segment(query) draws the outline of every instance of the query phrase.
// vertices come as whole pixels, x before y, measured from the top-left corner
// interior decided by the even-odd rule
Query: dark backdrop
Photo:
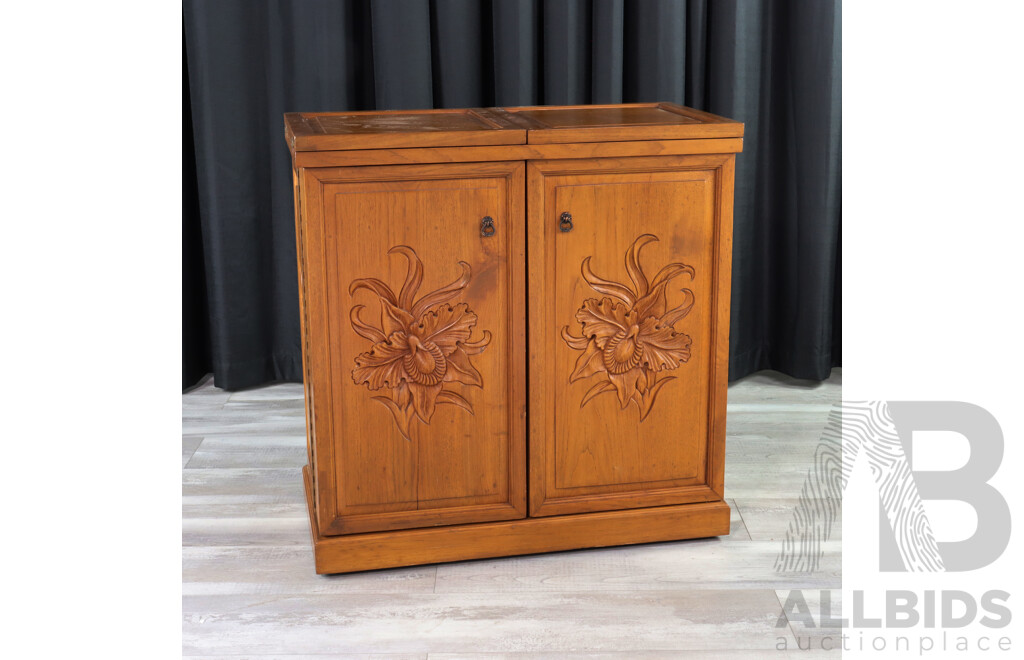
[[[298,311],[290,163],[283,135],[283,112],[664,101],[680,103],[746,122],[745,147],[737,164],[730,379],[761,369],[775,369],[800,378],[824,379],[840,359],[840,1],[660,0],[531,0],[185,1],[184,12],[183,322],[183,386],[188,386],[212,371],[217,386],[232,390],[272,381],[301,379]]]

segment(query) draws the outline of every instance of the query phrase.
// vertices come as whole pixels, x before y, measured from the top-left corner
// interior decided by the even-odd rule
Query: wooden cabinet
[[[293,158],[309,459],[305,477],[317,571],[327,573],[453,560],[727,534],[730,518],[723,491],[734,155],[741,149],[742,124],[671,104],[632,105],[419,111],[415,112],[287,114],[284,123]]]

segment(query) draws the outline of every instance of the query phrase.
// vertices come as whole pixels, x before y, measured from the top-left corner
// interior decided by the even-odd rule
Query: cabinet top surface
[[[577,106],[554,106],[332,113],[286,113],[285,118],[286,137],[292,151],[314,151],[456,146],[502,145],[743,137],[743,123],[670,103],[648,103],[644,104]]]

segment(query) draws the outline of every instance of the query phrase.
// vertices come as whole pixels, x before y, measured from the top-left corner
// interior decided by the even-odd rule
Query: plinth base
[[[321,536],[316,520],[310,468],[306,466],[303,471],[317,574],[327,574],[485,558],[521,555],[566,550],[729,535],[730,526],[730,507],[723,501],[569,515],[526,518],[516,520],[335,536]]]

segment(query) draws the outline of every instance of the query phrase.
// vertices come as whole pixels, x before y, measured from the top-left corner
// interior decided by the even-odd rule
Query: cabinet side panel
[[[302,239],[302,256],[304,360],[307,368],[305,376],[308,381],[309,412],[312,416],[312,479],[314,486],[314,507],[320,529],[326,529],[336,517],[336,478],[333,468],[335,457],[333,438],[335,434],[335,422],[330,404],[331,398],[330,350],[328,342],[328,312],[325,287],[327,269],[324,238],[324,222],[322,205],[323,191],[314,169],[300,169],[300,200]]]
[[[309,355],[305,299],[307,295],[304,276],[305,264],[304,232],[301,205],[300,179],[298,170],[293,167],[293,184],[296,239],[297,276],[299,307],[300,333],[300,345],[302,360],[302,368],[307,440],[307,460],[311,469],[315,464],[314,455],[314,441],[315,433],[312,409],[313,398],[312,393],[313,389],[309,371]]]
[[[734,203],[735,155],[727,155],[721,166],[718,181],[716,226],[715,296],[714,307],[716,315],[712,331],[715,344],[715,353],[711,381],[711,423],[707,478],[707,483],[719,497],[724,498],[724,480],[726,445],[726,428],[728,387],[732,260],[733,250],[733,215]]]

